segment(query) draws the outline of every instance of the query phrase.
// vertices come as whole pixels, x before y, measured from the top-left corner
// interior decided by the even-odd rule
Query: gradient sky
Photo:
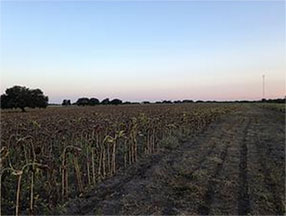
[[[163,1],[26,1],[1,1],[1,94],[7,88],[17,84],[32,88],[41,88],[49,97],[51,102],[61,102],[64,98],[75,100],[82,96],[102,98],[108,97],[134,101],[169,99],[196,99],[211,100],[258,99],[262,98],[262,74],[266,75],[266,98],[285,97],[285,1],[279,1]]]

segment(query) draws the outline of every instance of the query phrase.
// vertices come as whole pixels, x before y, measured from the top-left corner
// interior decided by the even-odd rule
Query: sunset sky
[[[258,99],[262,98],[262,75],[265,74],[265,90],[267,98],[285,97],[285,1],[279,1],[138,1],[112,1],[1,1],[1,93],[14,85],[21,85],[31,88],[41,88],[49,97],[51,103],[59,103],[64,99],[75,101],[78,97],[119,98],[125,101],[192,99],[215,100]]]

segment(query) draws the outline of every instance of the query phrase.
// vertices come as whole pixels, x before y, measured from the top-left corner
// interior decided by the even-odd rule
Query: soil
[[[142,159],[137,163],[124,170],[120,170],[117,174],[101,183],[91,191],[80,198],[74,199],[66,204],[62,214],[73,214],[138,215],[160,214],[167,215],[181,214],[220,215],[224,214],[239,215],[255,214],[260,215],[280,215],[285,214],[285,117],[283,113],[258,107],[254,105],[242,105],[239,109],[232,113],[225,115],[210,125],[207,129],[193,137],[176,149],[162,151],[156,154]]]

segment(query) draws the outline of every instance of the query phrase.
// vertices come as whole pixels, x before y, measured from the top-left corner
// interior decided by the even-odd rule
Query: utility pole
[[[265,99],[265,76],[263,73],[262,78],[262,83],[263,81],[262,86],[262,91],[263,95],[262,99]]]

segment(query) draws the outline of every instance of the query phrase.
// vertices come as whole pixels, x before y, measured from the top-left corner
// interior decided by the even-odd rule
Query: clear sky
[[[82,96],[102,98],[108,97],[134,101],[169,99],[196,99],[211,100],[260,99],[262,95],[262,73],[266,78],[266,98],[285,97],[285,1],[124,1],[1,1],[1,94],[7,88],[17,84],[32,88],[41,88],[49,97],[51,102],[60,102],[65,98],[75,100]]]

